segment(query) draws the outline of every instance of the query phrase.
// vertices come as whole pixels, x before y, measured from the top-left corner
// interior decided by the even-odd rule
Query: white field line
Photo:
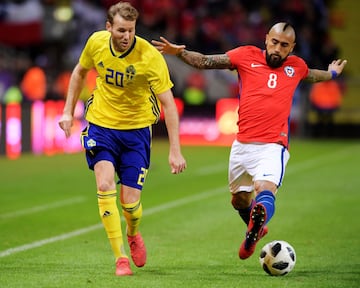
[[[99,224],[94,225],[84,228],[80,229],[53,237],[44,239],[30,243],[5,250],[0,252],[0,258],[4,257],[20,252],[25,251],[39,247],[41,247],[47,244],[63,240],[70,238],[87,233],[100,228],[102,225],[101,223]]]
[[[285,176],[293,174],[299,171],[306,171],[306,170],[321,166],[327,166],[333,162],[340,160],[346,161],[346,157],[350,157],[356,153],[360,153],[360,144],[354,144],[356,145],[348,146],[345,148],[340,150],[334,151],[328,154],[324,154],[302,162],[298,163],[295,165],[291,165],[291,157],[288,163],[285,174]]]
[[[206,166],[199,169],[195,172],[198,175],[203,176],[207,176],[211,174],[215,174],[217,173],[224,172],[227,176],[228,168],[228,162],[226,161],[223,162],[215,165],[210,166]]]
[[[330,154],[327,154],[316,157],[297,164],[295,165],[291,165],[291,157],[288,165],[287,165],[285,177],[290,174],[292,174],[298,171],[303,171],[307,169],[316,167],[317,166],[325,166],[327,162],[332,162],[337,160],[342,159],[346,156],[353,155],[354,151],[360,154],[360,147],[358,143],[346,148],[334,152]],[[228,162],[222,162],[215,165],[209,166],[205,166],[194,172],[198,175],[206,176],[223,172],[227,175],[228,171]]]
[[[359,144],[354,144],[343,149],[335,151],[332,153],[319,156],[291,166],[291,157],[288,165],[287,165],[285,177],[286,175],[294,173],[298,171],[303,171],[307,169],[316,167],[317,166],[325,166],[327,162],[332,162],[337,160],[342,159],[346,156],[353,155],[354,151],[357,151],[354,153],[360,153],[360,148]],[[206,176],[223,172],[228,173],[228,162],[224,161],[215,165],[209,166],[205,166],[194,172],[198,175]]]
[[[53,237],[37,241],[5,250],[0,252],[0,258],[8,256],[20,252],[44,246],[44,245],[59,241],[68,239],[77,236],[102,228],[102,223],[97,224]],[[289,175],[315,167],[319,165],[323,166],[325,163],[344,158],[347,156],[352,155],[352,150],[358,151],[359,145],[353,145],[342,150],[334,151],[333,153],[313,158],[307,161],[302,162],[295,165],[290,165],[287,169],[285,177]],[[173,201],[165,204],[150,208],[144,211],[143,215],[151,215],[162,211],[211,197],[229,190],[227,186],[223,186],[191,196]],[[220,165],[214,165],[215,169],[208,169],[209,174],[219,171]],[[205,173],[202,170],[200,174]]]
[[[11,212],[0,214],[0,219],[4,219],[13,218],[20,216],[31,214],[64,206],[71,205],[77,203],[84,202],[86,198],[84,197],[78,197],[43,205],[37,206],[26,209],[15,211],[17,212]],[[332,155],[337,157],[332,157],[330,158],[328,154],[299,163],[293,167],[290,163],[286,169],[286,174],[285,176],[296,172],[297,171],[315,167],[320,164],[321,165],[330,160],[334,160],[338,158],[342,158],[347,155],[352,154],[351,150],[348,146],[348,148],[338,151]],[[226,161],[218,164],[210,166],[206,166],[198,169],[194,174],[205,176],[212,174],[216,174],[222,172],[227,173],[228,166]],[[359,148],[356,144],[355,148]]]
[[[44,246],[44,245],[67,239],[87,233],[98,229],[102,228],[102,224],[101,223],[90,226],[67,233],[61,234],[57,236],[37,241],[27,244],[8,249],[0,252],[0,258],[4,257],[20,252]],[[165,204],[150,208],[144,211],[143,215],[151,215],[163,211],[176,207],[204,199],[208,198],[227,191],[227,187],[224,186],[198,194],[184,198],[173,201]]]
[[[73,197],[75,198],[71,198],[61,201],[59,201],[51,203],[45,205],[35,206],[30,208],[2,214],[0,214],[0,219],[4,219],[13,218],[20,216],[31,214],[43,211],[70,205],[77,203],[84,202],[86,198],[84,197]]]

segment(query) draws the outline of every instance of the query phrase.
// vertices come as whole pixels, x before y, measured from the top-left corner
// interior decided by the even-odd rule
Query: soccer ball
[[[280,240],[276,240],[266,244],[261,250],[259,260],[262,267],[265,272],[272,276],[282,276],[287,274],[292,271],[295,265],[296,261],[296,254],[294,249],[288,242]]]

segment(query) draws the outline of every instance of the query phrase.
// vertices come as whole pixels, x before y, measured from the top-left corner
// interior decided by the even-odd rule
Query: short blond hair
[[[139,14],[136,8],[131,5],[130,3],[126,2],[118,2],[110,7],[108,10],[107,15],[107,21],[113,24],[113,20],[115,16],[117,14],[123,18],[128,21],[136,21],[138,18]]]

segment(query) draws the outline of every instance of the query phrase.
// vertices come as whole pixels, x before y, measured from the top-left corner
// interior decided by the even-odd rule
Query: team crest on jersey
[[[295,73],[295,72],[294,68],[290,66],[286,66],[284,69],[285,74],[289,77],[293,77]]]
[[[126,76],[127,80],[130,80],[131,81],[135,75],[136,74],[136,70],[134,66],[132,65],[131,65],[127,67],[126,70]]]

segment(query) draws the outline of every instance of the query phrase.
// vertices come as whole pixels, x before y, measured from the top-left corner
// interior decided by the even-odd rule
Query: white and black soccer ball
[[[296,261],[296,254],[294,249],[288,242],[280,240],[276,240],[266,244],[261,250],[259,260],[262,267],[265,272],[272,276],[282,276],[287,274],[292,271],[295,265]]]

